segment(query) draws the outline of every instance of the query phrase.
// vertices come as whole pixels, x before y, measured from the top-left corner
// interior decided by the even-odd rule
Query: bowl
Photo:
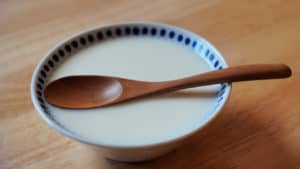
[[[202,37],[187,30],[166,24],[147,22],[129,22],[125,23],[119,23],[101,26],[80,32],[59,43],[46,54],[37,65],[32,76],[31,87],[31,96],[34,107],[44,121],[52,128],[63,135],[80,142],[88,145],[98,150],[102,153],[104,157],[115,160],[122,161],[132,162],[148,160],[158,157],[171,151],[192,135],[200,131],[218,115],[229,97],[231,89],[231,84],[227,83],[219,84],[221,85],[213,110],[205,114],[195,129],[187,133],[182,134],[170,140],[166,140],[150,144],[124,146],[99,143],[89,139],[80,136],[71,132],[56,120],[51,114],[46,101],[43,95],[43,90],[49,79],[48,78],[55,69],[63,62],[66,57],[71,56],[76,52],[96,43],[106,38],[117,38],[121,36],[150,36],[154,38],[164,38],[170,40],[185,46],[191,48],[211,66],[214,70],[221,69],[228,67],[227,63],[221,53],[210,43]]]

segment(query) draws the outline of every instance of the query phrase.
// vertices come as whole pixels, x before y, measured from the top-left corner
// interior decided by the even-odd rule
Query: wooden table
[[[175,168],[190,169],[214,169],[219,168],[242,169],[293,169],[300,168],[300,10],[300,0],[199,0],[181,1],[161,0],[145,1],[135,0],[131,1],[65,0],[24,1],[10,0],[2,0],[0,4],[0,121],[0,169],[17,168],[50,168],[133,169],[171,169]],[[129,20],[141,20],[162,22],[182,27],[202,35],[216,45],[228,60],[230,65],[258,63],[275,63],[282,62],[290,65],[293,70],[293,77],[289,79],[253,82],[246,82],[233,85],[233,90],[230,100],[221,114],[203,133],[197,134],[174,152],[156,160],[144,163],[130,164],[115,162],[104,159],[80,144],[58,134],[44,123],[35,111],[31,102],[29,87],[32,73],[36,64],[51,47],[61,40],[79,31],[98,25]]]

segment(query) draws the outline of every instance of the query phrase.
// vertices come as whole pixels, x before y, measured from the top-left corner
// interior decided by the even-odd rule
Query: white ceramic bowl
[[[43,90],[51,74],[67,56],[72,56],[73,52],[80,50],[89,45],[92,45],[106,38],[116,38],[122,36],[151,36],[154,38],[165,38],[176,41],[181,44],[193,49],[198,55],[204,59],[215,69],[220,69],[228,67],[226,62],[222,55],[216,48],[203,38],[193,33],[183,29],[165,24],[144,22],[128,22],[102,26],[81,32],[61,42],[52,49],[44,56],[36,67],[32,77],[31,86],[31,97],[35,108],[45,122],[55,130],[64,135],[77,141],[90,145],[99,150],[105,157],[116,160],[123,161],[138,161],[149,160],[162,155],[172,150],[190,136],[196,132],[200,132],[200,130],[217,116],[226,102],[230,94],[232,84],[224,83],[219,91],[217,100],[213,110],[205,115],[196,129],[188,133],[179,136],[173,139],[146,145],[126,146],[108,145],[100,144],[91,140],[82,137],[73,133],[65,128],[54,119],[50,113],[43,95]]]

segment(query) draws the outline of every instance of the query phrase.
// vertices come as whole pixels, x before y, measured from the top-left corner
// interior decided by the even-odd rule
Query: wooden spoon
[[[133,99],[156,94],[160,94],[170,92],[181,89],[226,82],[231,82],[266,79],[285,78],[291,76],[291,70],[287,65],[281,64],[257,64],[255,65],[247,65],[232,67],[220,70],[213,71],[184,78],[175,80],[160,82],[148,82],[126,79],[117,77],[101,76],[69,76],[54,81],[47,85],[44,91],[44,95],[49,103],[59,107],[68,108],[91,108],[109,105]]]

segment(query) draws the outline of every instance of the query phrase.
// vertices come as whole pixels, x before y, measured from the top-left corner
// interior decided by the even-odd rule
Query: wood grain
[[[219,168],[242,169],[295,169],[300,168],[300,80],[299,76],[300,70],[300,0],[190,0],[184,1],[176,0],[130,1],[66,0],[62,1],[54,0],[35,1],[1,0],[0,5],[0,128],[0,169],[21,168],[29,169],[34,168],[89,168],[118,169],[189,168],[194,169],[198,168],[207,169]],[[293,77],[285,80],[250,82],[234,84],[231,97],[220,116],[202,134],[197,134],[174,152],[156,160],[137,164],[128,164],[105,160],[93,151],[60,135],[46,125],[34,110],[30,100],[29,85],[34,67],[41,57],[55,44],[66,37],[84,29],[103,24],[131,20],[141,20],[162,22],[182,27],[202,35],[217,46],[227,59],[230,65],[234,65],[258,63],[285,63],[291,66],[293,70]]]

